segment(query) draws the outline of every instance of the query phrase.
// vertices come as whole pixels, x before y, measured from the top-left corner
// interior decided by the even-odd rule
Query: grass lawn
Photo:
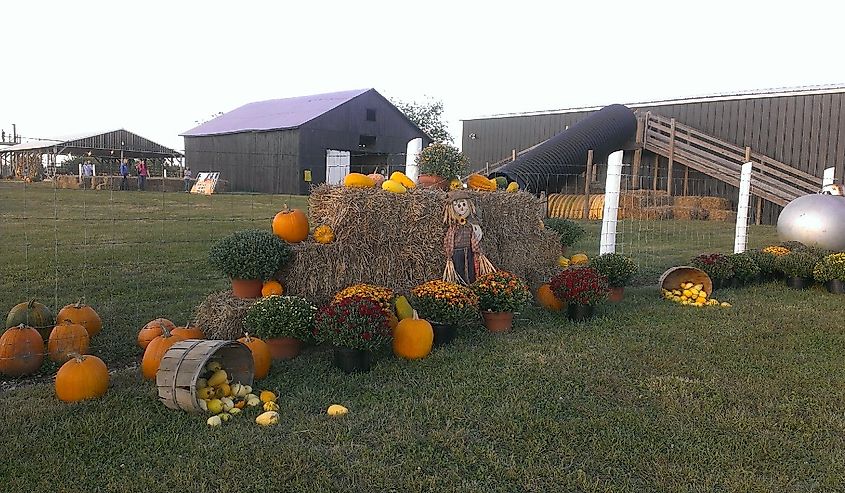
[[[0,491],[432,491],[845,491],[845,300],[817,289],[799,292],[774,284],[717,293],[717,297],[733,302],[733,308],[694,309],[658,300],[655,286],[629,289],[624,303],[602,307],[600,318],[577,326],[559,316],[532,310],[522,314],[512,334],[469,333],[420,362],[404,362],[384,354],[370,374],[345,376],[330,367],[328,350],[312,347],[294,361],[275,365],[260,387],[280,391],[281,425],[264,430],[242,415],[218,429],[207,428],[204,418],[170,410],[156,401],[156,391],[131,365],[141,354],[134,341],[139,324],[162,314],[183,322],[204,295],[227,284],[204,263],[210,241],[238,228],[265,227],[284,201],[304,207],[304,198],[240,195],[201,197],[178,193],[73,191],[0,182],[0,306],[7,307],[32,296],[58,307],[84,296],[102,315],[106,326],[91,346],[114,370],[111,389],[103,399],[69,406],[56,400],[50,381],[11,388],[18,382],[6,380],[0,398],[0,421],[4,427],[0,463]],[[686,261],[694,253],[732,248],[731,225],[670,222],[631,224],[651,240],[625,243],[625,250],[655,272],[662,262]],[[347,406],[351,413],[340,420],[326,417],[323,410],[332,402]],[[751,241],[756,245],[774,240],[772,228],[752,228]],[[589,224],[592,240],[575,247],[595,251],[597,225]]]

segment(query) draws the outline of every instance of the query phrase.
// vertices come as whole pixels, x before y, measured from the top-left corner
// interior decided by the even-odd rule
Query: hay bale
[[[230,289],[210,294],[195,310],[195,324],[201,328],[208,339],[235,340],[243,336],[245,329],[243,322],[246,311],[258,300],[252,299],[243,299],[235,297]]]
[[[682,197],[674,197],[673,202],[674,205],[680,207],[689,209],[702,207],[701,202],[701,196],[684,196]]]
[[[691,207],[676,205],[672,207],[673,212],[673,216],[675,219],[686,220],[691,220],[692,216],[692,212],[693,208]]]
[[[667,220],[673,218],[673,206],[666,206],[650,207],[632,211],[630,219],[649,220]]]
[[[736,212],[728,210],[711,210],[710,213],[709,220],[713,221],[736,222],[737,215]]]
[[[690,219],[695,220],[706,220],[709,216],[710,212],[706,209],[700,208],[693,208],[690,212]]]
[[[717,210],[732,210],[731,203],[728,199],[723,198],[719,197],[701,197],[701,207],[708,210],[712,211]]]

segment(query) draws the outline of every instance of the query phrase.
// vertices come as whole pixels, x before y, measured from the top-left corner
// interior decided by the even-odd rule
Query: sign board
[[[219,172],[199,172],[197,178],[197,179],[192,188],[190,193],[211,195],[213,193],[219,178]]]

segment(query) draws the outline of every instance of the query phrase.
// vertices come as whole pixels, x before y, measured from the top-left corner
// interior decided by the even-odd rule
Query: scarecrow
[[[465,284],[469,284],[475,281],[476,277],[490,273],[496,270],[484,254],[481,248],[482,229],[477,218],[475,206],[470,193],[462,190],[455,190],[447,194],[448,201],[444,210],[444,222],[448,228],[444,240],[444,247],[447,260],[443,280]]]

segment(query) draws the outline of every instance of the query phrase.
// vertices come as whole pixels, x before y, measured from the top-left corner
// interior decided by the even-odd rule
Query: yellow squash
[[[390,175],[390,180],[397,182],[403,186],[407,189],[414,188],[416,187],[415,183],[401,171],[395,171]]]
[[[349,173],[344,179],[344,186],[352,188],[371,188],[375,187],[375,181],[368,176],[360,173]]]
[[[387,180],[382,183],[382,189],[394,193],[401,194],[406,192],[408,190],[401,184],[393,180]]]

